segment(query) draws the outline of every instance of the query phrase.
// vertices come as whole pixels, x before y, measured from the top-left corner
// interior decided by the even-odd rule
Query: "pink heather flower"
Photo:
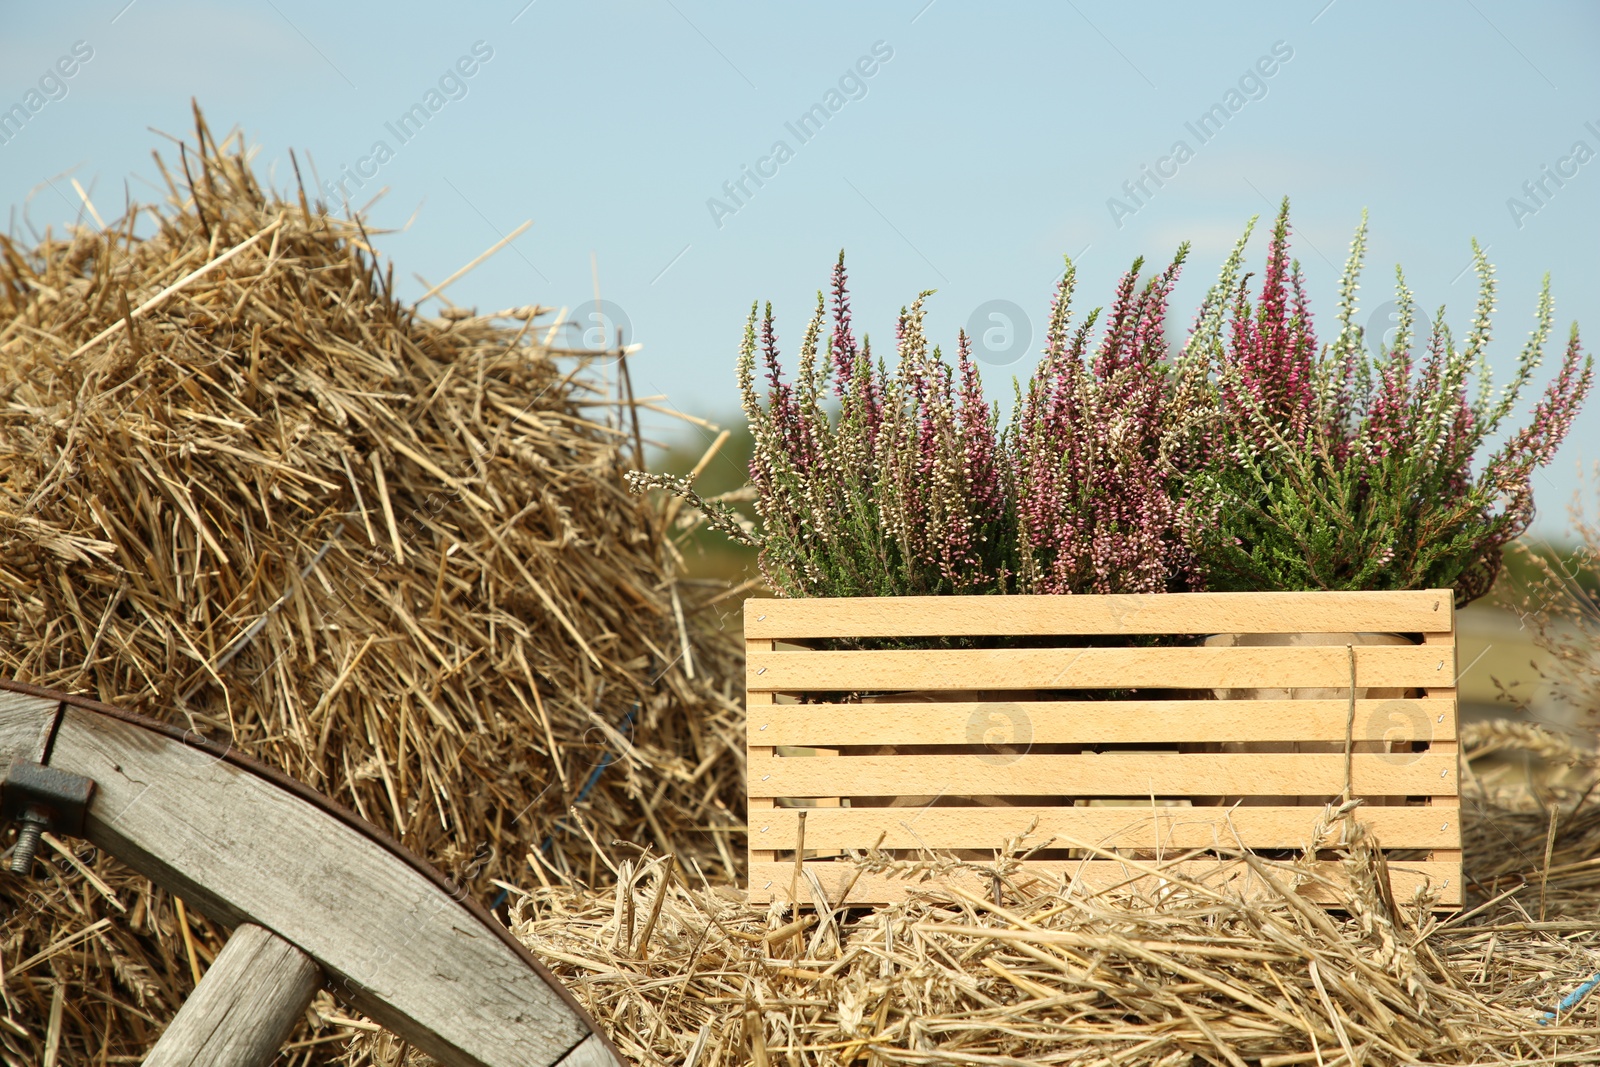
[[[1235,418],[1248,422],[1254,419],[1276,425],[1285,440],[1300,440],[1311,426],[1315,403],[1313,366],[1316,344],[1298,265],[1291,262],[1287,250],[1289,225],[1286,210],[1280,213],[1269,248],[1267,270],[1253,316],[1243,281],[1236,290],[1231,345],[1223,363],[1234,375],[1224,380],[1222,395],[1225,410],[1233,410]],[[1258,447],[1268,447],[1269,441],[1259,428],[1251,435]]]
[[[835,377],[835,389],[842,398],[850,389],[858,368],[859,353],[851,327],[851,318],[844,255],[841,251],[832,279],[833,319],[833,331],[830,343],[830,349]]]

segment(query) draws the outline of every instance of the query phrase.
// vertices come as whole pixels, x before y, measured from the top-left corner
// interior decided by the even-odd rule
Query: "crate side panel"
[[[751,899],[791,884],[793,860],[776,862],[772,852],[797,846],[799,812],[773,804],[775,796],[837,804],[839,798],[976,797],[989,807],[809,808],[805,846],[809,853],[847,848],[936,849],[994,848],[1038,818],[1032,840],[1072,837],[1106,849],[1302,848],[1321,807],[1233,809],[1223,825],[1233,840],[1219,840],[1217,796],[1285,797],[1320,803],[1344,790],[1346,761],[1342,752],[1183,752],[1015,753],[993,745],[1166,745],[1241,742],[1338,744],[1348,735],[1360,746],[1392,741],[1400,751],[1355,753],[1349,764],[1353,794],[1370,801],[1358,814],[1386,849],[1427,849],[1428,861],[1390,863],[1395,892],[1403,900],[1427,878],[1451,906],[1461,890],[1454,610],[1448,590],[1401,593],[1187,594],[1140,597],[897,598],[813,601],[750,601],[746,615],[749,644],[750,750],[771,754],[751,781]],[[1007,699],[796,706],[793,697],[849,692],[942,691],[955,698],[1023,689],[1341,690],[1351,685],[1350,654],[1344,647],[1070,648],[896,652],[826,652],[778,642],[779,638],[1008,635],[1266,633],[1421,632],[1422,646],[1366,646],[1355,648],[1355,686],[1423,691],[1424,699],[1355,701],[1333,699],[1084,701]],[[1200,806],[1146,807],[1137,826],[1128,825],[1135,807],[1011,807],[998,798],[1147,797],[1199,800]],[[965,745],[966,754],[784,757],[775,747]],[[905,898],[906,883],[889,875],[862,875],[852,901],[881,903]],[[1031,875],[1049,875],[1052,865],[1127,880],[1128,862],[1028,861]],[[854,866],[813,860],[807,867],[850,872],[831,892],[857,875]],[[992,883],[981,875],[971,888],[986,895]],[[1432,743],[1427,751],[1411,752],[1412,742]]]

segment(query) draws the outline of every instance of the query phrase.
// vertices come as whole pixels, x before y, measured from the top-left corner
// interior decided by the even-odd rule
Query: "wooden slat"
[[[1085,888],[1096,890],[1131,882],[1135,888],[1148,893],[1160,889],[1161,879],[1114,860],[1078,861],[1031,861],[1023,861],[1021,871],[1011,877],[1014,883],[1024,887],[1032,878],[1053,886],[1074,878]],[[1461,902],[1461,880],[1459,864],[1427,861],[1390,863],[1390,881],[1397,899],[1408,900],[1426,879],[1441,895],[1440,905],[1453,906]],[[860,873],[852,889],[848,904],[897,903],[919,893],[940,897],[940,883],[912,881],[892,873]],[[1236,862],[1224,869],[1213,859],[1168,864],[1174,874],[1203,879],[1212,888],[1229,886],[1248,895],[1267,895],[1272,890]],[[787,902],[793,866],[791,861],[758,864],[750,869],[750,902],[763,905],[775,899]],[[858,872],[854,863],[834,861],[806,861],[805,868],[816,872],[832,906],[840,905],[839,894]],[[993,892],[992,877],[964,868],[945,876],[943,882],[956,884],[973,893],[986,896]],[[1312,882],[1300,890],[1307,899],[1324,903],[1338,903],[1328,892]],[[1317,863],[1318,872],[1333,880],[1342,879],[1342,868],[1337,861]],[[799,881],[801,904],[811,904],[806,878]]]
[[[764,744],[822,746],[921,744],[959,744],[1163,743],[1248,740],[1270,742],[1318,741],[1343,743],[1346,735],[1347,700],[1224,700],[1018,701],[851,704],[763,704],[750,706],[750,732]],[[1393,740],[1408,729],[1415,740],[1455,740],[1456,718],[1451,699],[1430,700],[1357,700],[1354,740]]]
[[[746,637],[763,639],[858,637],[1098,634],[1165,634],[1440,631],[1453,629],[1453,594],[1448,590],[1381,592],[1194,593],[1133,595],[989,596],[768,599],[747,599],[744,612]]]
[[[161,1036],[143,1067],[264,1067],[278,1058],[280,1049],[321,984],[322,974],[316,963],[294,946],[261,927],[246,923],[234,931],[205,975]]]
[[[807,850],[869,849],[883,836],[883,849],[922,849],[994,848],[1030,829],[1029,844],[1058,838],[1057,848],[1084,841],[1102,847],[1185,849],[1218,847],[1304,848],[1323,809],[1311,807],[1153,807],[1148,804],[1119,808],[1036,807],[807,808]],[[1460,842],[1459,809],[1455,806],[1358,808],[1356,818],[1374,832],[1384,848],[1457,848]],[[775,808],[750,819],[750,835],[763,849],[792,850],[798,846],[798,809]]]
[[[1062,755],[1030,753],[1006,764],[986,755],[913,755],[776,758],[752,769],[749,784],[750,797],[883,796],[981,796],[1162,797],[1208,795],[1263,795],[1328,796],[1342,791],[1345,761],[1343,753],[1315,754],[1198,754],[1115,752]],[[1454,795],[1457,785],[1455,754],[1356,754],[1352,760],[1352,789],[1359,796]]]
[[[577,1008],[434,881],[373,839],[264,778],[211,754],[118,719],[68,705],[54,744],[50,765],[97,781],[85,836],[133,869],[190,901],[223,926],[253,921],[320,962],[335,995],[440,1062],[476,1067],[556,1063],[592,1032]]]
[[[967,650],[750,652],[747,657],[747,686],[750,691],[852,691],[1116,688],[1135,687],[1195,689],[1231,688],[1348,687],[1349,681],[1348,651],[1343,647],[1265,648],[1261,647],[1172,648],[1074,648]],[[1424,646],[1373,646],[1356,648],[1357,687],[1410,687],[1453,683],[1451,658],[1436,648]]]

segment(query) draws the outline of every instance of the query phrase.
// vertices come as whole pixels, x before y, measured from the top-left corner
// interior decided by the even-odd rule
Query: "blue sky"
[[[386,187],[372,217],[400,231],[379,239],[412,299],[527,219],[529,230],[446,293],[481,310],[536,302],[585,309],[595,293],[627,317],[639,393],[665,393],[678,408],[712,416],[734,410],[733,358],[750,302],[772,299],[791,347],[840,247],[847,249],[859,322],[886,343],[898,307],[932,287],[930,331],[947,345],[974,316],[1002,349],[1008,335],[986,312],[996,300],[1022,309],[1031,344],[984,372],[995,396],[1035,361],[1051,286],[1065,253],[1079,258],[1079,307],[1098,305],[1137,254],[1163,263],[1183,238],[1195,245],[1173,314],[1184,322],[1246,220],[1289,194],[1315,311],[1331,320],[1335,278],[1363,207],[1371,213],[1365,309],[1388,301],[1396,262],[1428,313],[1442,303],[1458,328],[1473,302],[1468,239],[1487,244],[1502,289],[1495,362],[1503,378],[1529,327],[1539,278],[1551,271],[1560,329],[1575,318],[1599,339],[1600,157],[1578,164],[1576,141],[1600,153],[1600,7],[1584,3],[1515,4],[1490,0],[1398,5],[1345,0],[1266,4],[960,4],[947,0],[876,4],[732,5],[682,0],[588,4],[549,0],[372,8],[282,0],[233,4],[119,0],[9,8],[0,31],[0,108],[22,100],[82,41],[93,55],[40,93],[46,103],[0,146],[0,194],[38,227],[74,220],[82,209],[66,175],[89,187],[103,215],[156,195],[152,129],[187,134],[189,99],[197,96],[216,132],[238,125],[283,186],[291,147],[344,187],[358,205]],[[1600,460],[1600,406],[1591,405],[1538,489],[1542,531],[1559,532],[1580,464]],[[427,122],[396,125],[418,103]],[[1227,120],[1196,125],[1218,103]],[[1537,202],[1523,187],[1545,179]],[[1543,168],[1568,171],[1558,187]]]

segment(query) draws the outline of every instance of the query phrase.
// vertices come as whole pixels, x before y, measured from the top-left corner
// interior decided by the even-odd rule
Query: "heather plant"
[[[1098,308],[1074,327],[1070,309],[1076,275],[1070,261],[1055,294],[1044,358],[1017,397],[1010,423],[1001,429],[998,407],[986,401],[965,333],[958,336],[953,365],[924,335],[924,293],[898,316],[893,370],[855,335],[842,253],[832,277],[831,310],[822,293],[800,344],[794,378],[785,378],[771,306],[752,308],[738,364],[740,389],[755,448],[750,469],[761,530],[755,534],[728,509],[696,499],[682,480],[636,477],[636,487],[658,486],[690,498],[720,530],[757,543],[767,584],[785,596],[858,596],[999,593],[1147,592],[1191,588],[1198,579],[1183,531],[1183,475],[1196,464],[1193,400],[1204,393],[1180,375],[1167,350],[1164,326],[1168,298],[1187,251],[1186,245],[1165,272],[1140,284],[1141,260],[1124,276],[1097,345]]]
[[[997,411],[985,401],[965,336],[960,337],[954,370],[936,347],[930,350],[923,329],[925,292],[898,317],[896,370],[873,358],[867,338],[855,339],[842,255],[834,271],[831,319],[822,293],[801,342],[795,381],[784,380],[771,306],[759,317],[753,307],[738,365],[742,402],[755,444],[750,473],[761,523],[761,566],[770,586],[787,596],[864,596],[986,592],[1006,589],[1014,570],[997,440]],[[767,386],[764,405],[756,385],[758,369]]]
[[[1592,368],[1573,325],[1559,370],[1535,407],[1531,420],[1474,467],[1540,363],[1554,314],[1547,276],[1538,301],[1534,328],[1505,387],[1493,388],[1487,355],[1495,296],[1493,270],[1474,241],[1473,255],[1480,291],[1465,342],[1458,345],[1439,310],[1428,338],[1414,334],[1415,301],[1397,267],[1398,328],[1392,344],[1370,353],[1356,316],[1358,280],[1365,252],[1365,217],[1356,232],[1340,285],[1336,337],[1319,351],[1298,263],[1290,260],[1287,199],[1275,223],[1259,295],[1252,303],[1240,268],[1248,227],[1200,311],[1181,363],[1210,373],[1216,418],[1208,430],[1207,464],[1194,480],[1192,541],[1210,588],[1228,590],[1454,588],[1458,605],[1486,594],[1499,571],[1504,546],[1526,530],[1533,515],[1532,473],[1552,458],[1591,386]]]

